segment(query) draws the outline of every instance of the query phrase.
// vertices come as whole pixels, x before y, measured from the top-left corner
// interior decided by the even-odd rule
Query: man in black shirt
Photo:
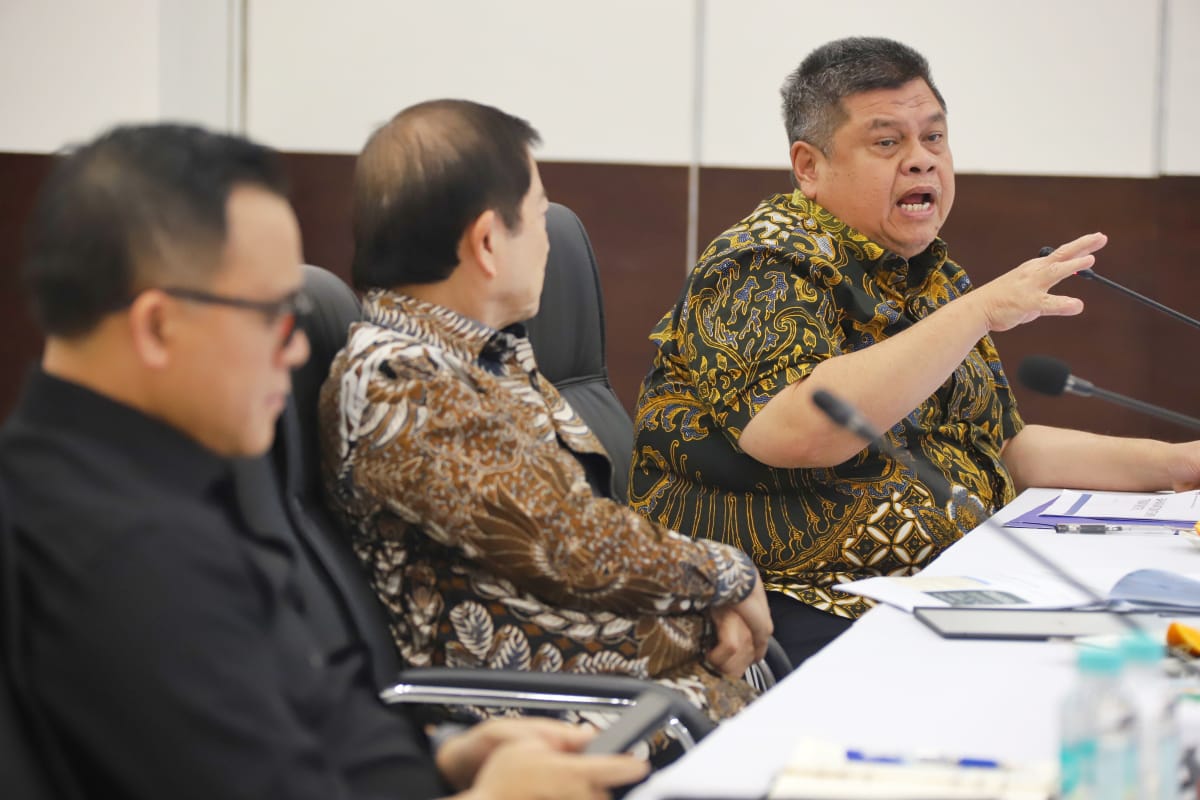
[[[32,225],[25,270],[36,314],[47,334],[45,354],[0,438],[0,475],[7,487],[27,598],[32,688],[81,784],[100,795],[140,798],[278,798],[432,797],[457,789],[478,797],[587,796],[643,776],[645,763],[627,756],[578,756],[587,733],[549,720],[510,720],[480,725],[431,754],[423,733],[404,712],[385,708],[376,697],[361,640],[314,620],[342,619],[336,587],[321,578],[288,525],[261,524],[248,506],[244,459],[267,451],[289,392],[290,370],[305,361],[309,347],[295,320],[304,307],[299,232],[272,152],[244,140],[177,125],[116,129],[62,160],[43,189]]]

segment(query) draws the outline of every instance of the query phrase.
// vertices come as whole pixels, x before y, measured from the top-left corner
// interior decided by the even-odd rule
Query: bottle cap
[[[1114,647],[1092,646],[1083,646],[1077,652],[1077,663],[1080,670],[1091,673],[1112,675],[1120,673],[1123,664],[1122,653]]]
[[[1155,663],[1162,660],[1165,655],[1165,647],[1163,643],[1143,633],[1144,634],[1134,634],[1123,639],[1121,643],[1122,654],[1127,661],[1141,663]]]

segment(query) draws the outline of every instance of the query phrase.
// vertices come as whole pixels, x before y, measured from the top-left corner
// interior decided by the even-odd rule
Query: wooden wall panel
[[[1200,178],[1102,179],[959,175],[956,204],[944,232],[952,253],[980,284],[1036,253],[1042,244],[1057,244],[1091,230],[1104,230],[1111,238],[1097,268],[1103,274],[1192,315],[1200,317],[1200,241],[1194,235],[1200,213]],[[541,165],[549,196],[575,209],[587,227],[599,261],[607,311],[608,357],[615,388],[630,409],[652,353],[646,337],[663,312],[675,302],[685,274],[686,168],[551,162]],[[1080,317],[1041,320],[995,337],[1011,376],[1024,356],[1043,352],[1063,359],[1080,375],[1104,387],[1200,416],[1200,378],[1189,357],[1200,333],[1097,285],[1074,277],[1062,286],[1085,300],[1086,310]],[[50,166],[49,156],[0,153],[0,389],[0,416],[11,410],[23,372],[36,360],[42,342],[27,313],[18,278],[22,234],[36,189]],[[353,157],[341,155],[287,154],[293,201],[303,229],[306,258],[347,278],[351,254],[350,197]],[[704,168],[701,172],[700,247],[772,192],[790,190],[787,173],[774,170]],[[1027,420],[1126,435],[1186,438],[1186,432],[1086,398],[1041,398],[1018,387],[1017,393]]]
[[[607,360],[613,387],[631,414],[640,384],[649,368],[653,350],[647,336],[678,296],[685,275],[687,168],[627,165],[547,163],[542,165],[543,180],[551,198],[572,208],[579,216],[589,234],[599,267],[606,314]]]
[[[0,154],[0,419],[4,418],[15,404],[25,372],[40,358],[42,338],[29,314],[20,276],[20,266],[23,250],[24,232],[31,213],[36,191],[52,166],[52,159],[45,155],[21,154]]]
[[[1162,181],[1154,180],[964,176],[959,179],[957,203],[943,232],[954,258],[966,266],[977,285],[1036,255],[1043,245],[1057,245],[1094,230],[1109,235],[1109,245],[1097,255],[1096,271],[1118,282],[1148,294],[1154,294],[1150,270],[1160,270],[1163,277],[1174,272],[1173,265],[1161,263],[1157,207]],[[1064,360],[1077,375],[1108,389],[1169,406],[1177,403],[1153,383],[1153,360],[1170,356],[1152,345],[1166,328],[1160,316],[1102,285],[1073,276],[1059,285],[1058,293],[1076,296],[1085,302],[1085,311],[1077,317],[1045,318],[994,336],[1011,379],[1015,382],[1019,362],[1031,354],[1047,354]],[[1018,386],[1017,395],[1026,420],[1122,435],[1148,435],[1177,438],[1187,434],[1095,399],[1039,396]],[[1164,292],[1163,301],[1175,302],[1170,292]]]

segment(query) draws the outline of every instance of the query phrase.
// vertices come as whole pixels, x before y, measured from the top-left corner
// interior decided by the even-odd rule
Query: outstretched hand
[[[1095,262],[1094,253],[1106,245],[1108,237],[1101,233],[1092,233],[1062,245],[1046,256],[1027,261],[968,294],[961,299],[980,305],[988,331],[1005,331],[1043,316],[1067,316],[1079,314],[1083,309],[1082,301],[1074,297],[1052,294],[1050,290],[1063,280],[1083,269],[1090,268]]]

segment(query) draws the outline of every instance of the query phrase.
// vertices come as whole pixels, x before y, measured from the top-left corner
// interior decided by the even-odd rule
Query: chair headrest
[[[567,207],[551,202],[547,216],[547,229],[550,245],[545,281],[538,314],[526,323],[540,371],[554,384],[578,378],[605,375],[604,315],[596,260],[586,232],[578,217]]]
[[[301,490],[306,494],[319,492],[320,478],[319,463],[318,401],[320,389],[327,376],[333,359],[346,343],[349,325],[361,319],[362,313],[358,298],[343,280],[325,269],[311,265],[304,265],[305,289],[313,303],[313,312],[302,321],[303,329],[310,343],[311,355],[306,363],[293,372],[293,395],[300,429],[302,474]]]

